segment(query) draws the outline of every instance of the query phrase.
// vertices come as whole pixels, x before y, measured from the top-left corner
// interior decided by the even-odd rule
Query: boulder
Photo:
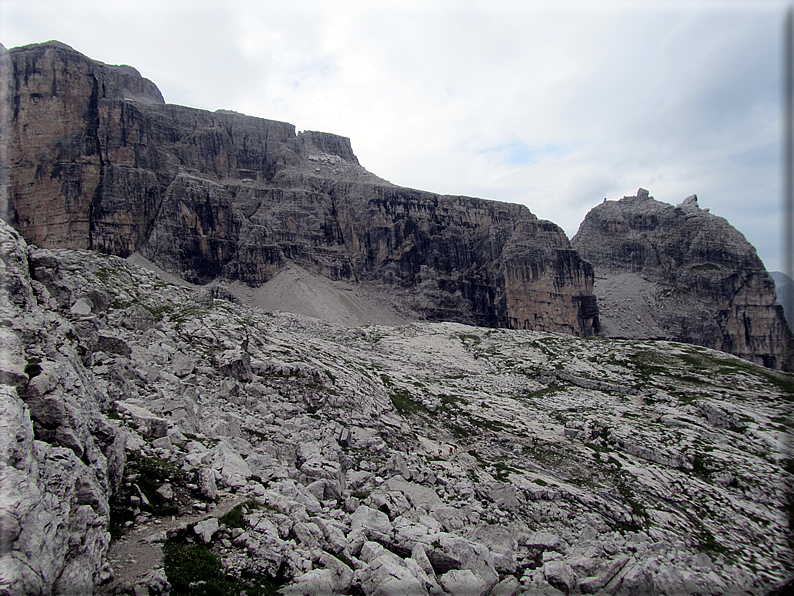
[[[128,416],[138,428],[141,433],[148,437],[155,438],[166,437],[168,428],[168,420],[157,416],[146,408],[126,401],[118,401],[115,405],[120,414],[124,416]]]
[[[239,487],[244,486],[251,475],[250,469],[245,461],[229,444],[224,441],[220,441],[216,447],[212,450],[211,461],[211,468],[219,472],[220,480],[228,486],[233,487]]]
[[[469,569],[454,569],[445,573],[439,577],[439,582],[448,593],[463,596],[484,596],[489,593],[489,585],[481,578],[476,575]]]
[[[350,524],[352,532],[360,531],[366,535],[370,540],[389,543],[393,537],[393,528],[388,516],[382,512],[371,508],[365,505],[360,505],[352,515]]]
[[[204,543],[211,543],[212,538],[219,528],[218,518],[212,517],[195,524],[194,529],[195,534],[201,538]]]

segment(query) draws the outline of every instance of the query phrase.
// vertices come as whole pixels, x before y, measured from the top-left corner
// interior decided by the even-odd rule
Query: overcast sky
[[[783,22],[787,1],[631,1],[546,2],[485,0],[313,1],[114,1],[0,0],[0,40],[7,48],[56,39],[99,61],[131,65],[158,85],[167,102],[212,110],[223,108],[294,124],[298,130],[316,130],[348,136],[362,166],[395,184],[446,194],[460,194],[526,204],[537,216],[554,221],[572,238],[587,211],[605,198],[618,199],[643,187],[659,200],[675,204],[696,193],[701,206],[729,220],[752,242],[769,270],[782,270],[781,165],[781,56]]]

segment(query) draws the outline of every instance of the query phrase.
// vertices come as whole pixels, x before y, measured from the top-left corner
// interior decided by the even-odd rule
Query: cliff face
[[[9,149],[8,195],[4,215],[32,243],[42,247],[87,248],[125,257],[137,251],[164,269],[198,284],[222,277],[257,286],[268,281],[291,261],[329,278],[390,286],[394,299],[422,317],[497,326],[540,329],[588,336],[598,328],[591,266],[581,260],[557,225],[537,219],[526,207],[464,197],[448,197],[397,187],[371,174],[359,165],[347,138],[316,132],[295,133],[294,126],[226,111],[210,112],[165,104],[157,88],[131,68],[100,64],[57,42],[13,49],[3,54],[5,119],[1,130]]]
[[[593,264],[596,274],[595,292],[598,297],[603,331],[606,336],[637,338],[658,337],[719,349],[773,368],[792,370],[792,338],[781,307],[776,301],[774,281],[766,271],[753,246],[726,220],[699,208],[695,195],[675,207],[655,200],[642,188],[636,196],[602,203],[588,213],[572,243],[584,258]]]

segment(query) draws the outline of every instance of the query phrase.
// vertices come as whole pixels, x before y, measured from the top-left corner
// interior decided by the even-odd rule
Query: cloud
[[[99,61],[132,64],[159,86],[167,101],[208,109],[225,108],[350,137],[362,165],[397,184],[448,194],[463,194],[523,203],[539,216],[557,222],[571,237],[588,210],[606,197],[619,198],[645,186],[657,198],[674,204],[697,192],[701,205],[731,221],[755,244],[768,267],[780,269],[780,45],[785,2],[677,1],[518,2],[486,0],[376,2],[300,0],[289,2],[72,2],[68,11],[48,0],[4,0],[0,5],[0,35],[7,46],[58,38]]]

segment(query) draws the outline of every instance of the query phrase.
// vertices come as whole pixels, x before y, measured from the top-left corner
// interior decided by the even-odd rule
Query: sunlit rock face
[[[643,338],[652,337],[670,339],[723,350],[771,368],[792,370],[792,337],[780,305],[776,303],[775,286],[752,245],[726,220],[700,208],[694,194],[676,207],[654,200],[644,188],[637,195],[599,204],[588,213],[572,243],[583,258],[593,264],[596,273],[595,292],[598,297],[603,334],[610,337]]]
[[[537,219],[526,207],[465,197],[449,197],[394,186],[361,168],[346,137],[309,131],[296,134],[294,125],[251,117],[224,110],[212,112],[165,104],[156,86],[130,67],[103,65],[56,41],[3,52],[5,121],[1,131],[9,149],[9,188],[5,216],[29,242],[44,247],[87,248],[124,257],[136,251],[171,273],[200,284],[221,277],[257,286],[267,282],[291,262],[330,279],[388,286],[390,299],[415,318],[452,320],[491,326],[539,329],[588,336],[598,329],[591,267],[577,256],[559,226]]]

